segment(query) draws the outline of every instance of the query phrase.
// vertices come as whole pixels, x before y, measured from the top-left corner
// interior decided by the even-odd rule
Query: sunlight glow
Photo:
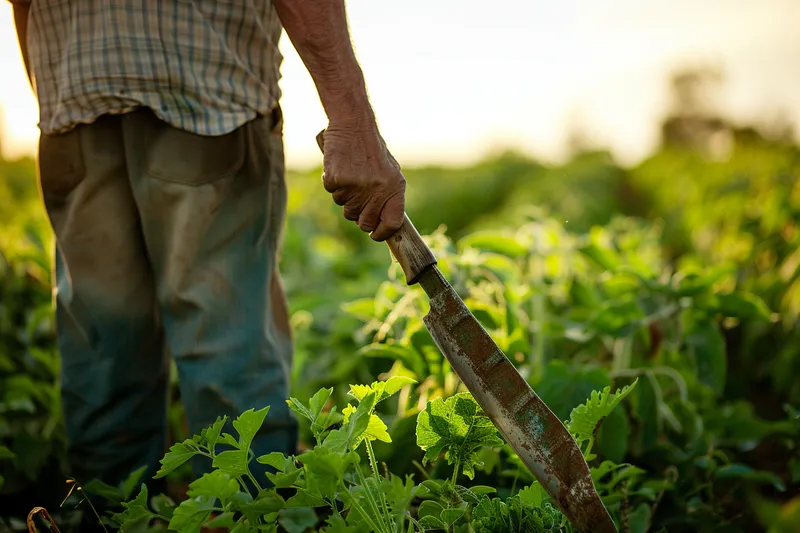
[[[596,143],[610,148],[622,162],[632,162],[646,155],[657,139],[657,123],[666,106],[668,72],[685,64],[716,64],[727,72],[722,105],[732,116],[747,119],[779,111],[800,125],[800,33],[795,30],[800,16],[800,3],[795,0],[769,0],[756,3],[745,0],[651,0],[645,3],[633,0],[538,2],[499,0],[490,5],[476,0],[407,1],[402,3],[349,0],[348,7],[352,35],[382,131],[396,157],[404,164],[470,162],[503,148],[515,148],[543,158],[562,158],[570,128],[578,127]],[[0,5],[0,53],[3,150],[7,156],[34,153],[38,114],[18,51],[10,4],[3,1]],[[311,79],[284,34],[281,47],[285,57],[282,82],[287,158],[289,166],[317,165],[320,160],[313,136],[327,123]]]

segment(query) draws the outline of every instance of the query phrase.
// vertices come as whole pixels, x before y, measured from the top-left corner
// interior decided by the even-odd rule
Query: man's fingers
[[[343,206],[347,203],[351,196],[351,192],[347,189],[341,188],[343,189],[336,189],[332,194],[333,201],[339,206]]]
[[[329,172],[323,171],[322,179],[325,190],[329,193],[334,193],[340,187],[338,187],[336,178]]]
[[[381,211],[380,217],[380,221],[376,229],[371,233],[371,238],[376,241],[384,241],[393,235],[403,225],[405,213],[404,207],[404,193],[400,192],[388,200]]]
[[[344,206],[343,213],[344,218],[350,221],[357,222],[362,211],[359,205],[350,203]]]
[[[371,233],[379,226],[381,211],[383,204],[377,201],[373,196],[361,212],[357,222],[357,224],[361,230],[367,233]]]

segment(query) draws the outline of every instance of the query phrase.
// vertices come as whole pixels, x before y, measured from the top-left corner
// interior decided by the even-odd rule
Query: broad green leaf
[[[150,504],[154,512],[164,517],[168,520],[172,515],[176,506],[175,502],[165,494],[159,494],[150,499]]]
[[[147,523],[157,515],[151,512],[147,505],[148,499],[148,491],[146,486],[143,482],[140,486],[139,494],[132,501],[120,503],[125,510],[120,513],[115,513],[111,516],[112,520],[120,525],[123,531],[129,530],[134,524],[138,525],[143,523]]]
[[[479,503],[480,499],[479,495],[469,489],[465,487],[460,485],[455,485],[455,491],[458,496],[461,500],[470,504],[475,505]]]
[[[393,476],[388,479],[382,479],[382,490],[386,496],[387,501],[391,510],[397,516],[396,520],[400,521],[413,502],[415,497],[424,495],[429,491],[420,485],[415,485],[411,475],[406,475],[405,481],[399,476]]]
[[[286,464],[287,458],[283,453],[279,452],[273,452],[263,456],[261,456],[256,459],[258,463],[270,465],[271,466],[282,472],[284,469]]]
[[[224,512],[219,515],[206,524],[210,528],[231,528],[236,526],[237,524],[235,517],[235,513],[231,512]]]
[[[464,516],[466,512],[466,509],[458,508],[449,508],[441,511],[440,517],[441,521],[450,526],[456,522]]]
[[[540,507],[547,498],[548,496],[546,492],[540,483],[536,482],[518,492],[516,496],[524,503],[532,507]]]
[[[239,443],[235,437],[228,433],[223,433],[218,440],[218,444],[223,444],[228,445],[236,449],[239,449]]]
[[[224,506],[232,495],[239,491],[239,485],[236,479],[229,474],[221,470],[215,470],[204,475],[190,483],[187,491],[187,495],[192,498],[203,496],[214,496],[218,497]]]
[[[430,516],[439,517],[444,509],[444,507],[439,503],[435,501],[431,500],[426,500],[421,502],[418,508],[418,516],[421,518],[426,516]]]
[[[302,454],[297,458],[303,463],[306,474],[305,479],[306,489],[311,493],[330,498],[334,497],[349,466],[359,462],[358,454],[346,448],[342,450],[333,450],[323,445]]]
[[[341,307],[343,311],[356,317],[365,322],[372,320],[376,315],[375,311],[374,298],[362,298],[343,303]]]
[[[176,508],[172,517],[169,523],[169,529],[185,533],[200,533],[203,524],[208,520],[215,505],[216,497],[212,496],[201,496],[185,500]]]
[[[478,505],[472,510],[472,524],[475,530],[488,533],[524,532],[539,533],[561,531],[560,525],[563,515],[548,502],[537,505],[530,503],[530,495],[521,496],[517,494],[509,498],[504,502],[497,498],[491,499],[484,497]]]
[[[432,515],[428,515],[423,517],[418,520],[419,524],[426,530],[424,531],[433,530],[447,530],[447,526],[437,517]]]
[[[479,496],[494,493],[498,491],[493,487],[482,485],[470,486],[470,490],[474,493]]]
[[[285,508],[293,508],[316,507],[328,506],[328,502],[318,496],[314,495],[303,489],[298,489],[297,493],[285,501]]]
[[[221,416],[223,417],[218,417],[211,427],[205,428],[201,431],[201,436],[205,440],[205,444],[208,448],[214,455],[216,446],[220,438],[220,435],[224,425],[227,420],[227,416]]]
[[[249,450],[252,441],[257,433],[261,428],[270,408],[269,405],[259,410],[256,410],[252,408],[242,413],[237,419],[233,421],[233,426],[237,431],[239,435],[239,446],[241,450],[245,451]]]
[[[444,452],[449,465],[456,465],[471,480],[474,476],[474,467],[480,464],[478,452],[482,446],[501,446],[504,442],[498,437],[496,428],[469,393],[460,393],[445,400],[440,397],[428,403],[425,410],[420,412],[417,418],[417,444],[425,452],[424,463],[436,460],[440,453]]]
[[[160,461],[162,465],[154,477],[156,479],[164,477],[201,452],[197,447],[196,443],[190,439],[186,439],[184,442],[173,444],[170,449]]]
[[[274,452],[256,459],[259,463],[268,464],[278,470],[278,473],[267,472],[266,475],[276,488],[284,488],[293,486],[300,476],[303,470],[297,467],[294,456],[288,457],[279,452]]]
[[[253,521],[257,521],[255,517],[259,517],[268,514],[277,512],[285,507],[285,500],[274,490],[264,490],[259,493],[255,500],[247,503],[240,504],[239,507],[243,513],[253,517]]]
[[[765,302],[758,296],[749,292],[740,291],[738,292],[717,294],[717,302],[719,311],[725,316],[743,319],[760,319],[769,320],[771,313]]]
[[[375,414],[371,414],[369,420],[367,427],[361,435],[356,440],[355,449],[365,440],[371,442],[377,440],[384,442],[390,443],[391,441],[386,424]],[[351,404],[342,410],[345,425],[348,422],[350,415],[356,411],[356,407]]]
[[[376,397],[374,393],[370,393],[360,401],[358,407],[348,418],[348,422],[338,429],[330,432],[322,443],[322,446],[336,452],[342,452],[355,448],[359,438],[368,427],[371,413],[374,406]]]
[[[644,503],[642,503],[635,508],[630,514],[628,520],[628,531],[631,533],[647,533],[650,531],[652,514],[652,510],[650,506]]]
[[[130,473],[128,477],[121,483],[121,490],[122,500],[129,500],[134,490],[139,483],[148,466],[144,465]]]
[[[602,392],[592,391],[591,397],[583,404],[573,409],[568,425],[568,429],[573,435],[579,446],[588,443],[584,451],[588,459],[600,424],[625,397],[632,392],[638,382],[638,377],[634,382],[612,394],[609,387],[604,388]]]
[[[391,360],[399,360],[403,365],[417,376],[424,376],[428,367],[422,355],[413,345],[378,343],[372,343],[358,350],[357,354],[365,357],[382,358],[387,358]]]
[[[495,252],[499,254],[513,258],[525,257],[529,252],[528,247],[518,240],[516,236],[508,232],[486,230],[471,233],[459,240],[459,247],[462,249],[469,247],[475,248],[481,250]]]
[[[741,464],[735,463],[723,467],[716,470],[714,474],[715,479],[720,480],[738,479],[760,483],[771,484],[777,491],[784,492],[786,489],[785,484],[774,472],[755,470],[748,466]]]
[[[362,527],[347,524],[340,514],[332,514],[326,521],[326,527],[320,531],[323,533],[368,533],[368,531]]]
[[[622,462],[627,454],[628,448],[628,441],[631,431],[627,413],[623,410],[613,410],[598,427],[596,442],[598,452],[606,458],[616,462]]]
[[[248,463],[248,450],[240,449],[238,450],[226,450],[215,456],[212,462],[212,466],[234,477],[244,476],[249,472]]]
[[[394,376],[385,381],[376,381],[369,385],[350,385],[350,394],[358,400],[361,401],[365,396],[371,392],[375,393],[376,397],[375,404],[389,398],[401,390],[404,386],[417,383],[417,381],[407,376]]]
[[[282,509],[279,513],[279,524],[289,533],[303,533],[316,525],[318,519],[316,514],[313,509],[307,508],[291,508],[289,509]]]
[[[121,490],[115,487],[109,485],[98,479],[91,479],[91,480],[82,485],[81,487],[84,492],[98,496],[113,504],[121,503],[124,499]]]
[[[437,480],[432,479],[423,480],[420,484],[424,487],[431,493],[437,496],[442,495],[443,491],[443,483]]]
[[[287,400],[287,404],[292,411],[304,417],[310,421],[312,433],[318,441],[321,434],[331,426],[339,422],[341,418],[334,407],[327,413],[323,412],[325,406],[334,389],[331,388],[322,388],[315,393],[313,397],[309,400],[309,406],[304,405],[301,401],[293,397]]]
[[[484,498],[480,502],[472,511],[472,524],[476,531],[491,533],[500,533],[504,531],[515,531],[510,519],[508,506],[498,498]]]

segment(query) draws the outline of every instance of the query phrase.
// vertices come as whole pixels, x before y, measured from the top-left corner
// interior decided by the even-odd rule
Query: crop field
[[[408,183],[407,212],[437,257],[442,272],[519,372],[570,431],[591,469],[594,484],[620,532],[800,532],[800,149],[795,143],[735,129],[729,154],[717,158],[694,144],[664,142],[649,158],[628,169],[601,151],[580,151],[561,166],[546,165],[515,153],[500,154],[471,167],[404,168]],[[230,530],[236,532],[566,532],[575,530],[452,371],[421,321],[430,302],[418,285],[409,286],[385,246],[376,244],[344,218],[321,186],[320,169],[289,172],[289,208],[281,267],[291,308],[296,353],[290,404],[301,425],[301,445],[294,456],[253,456],[248,447],[272,406],[245,412],[224,428],[222,419],[198,435],[187,434],[176,377],[169,412],[171,446],[156,477],[167,481],[164,494],[149,491],[138,470],[116,488],[98,480],[72,480],[65,466],[50,271],[53,239],[39,198],[32,160],[0,161],[0,533],[29,530],[25,520],[36,506],[32,526],[46,532],[49,515],[61,532],[80,531],[80,523],[103,521],[105,529],[133,532]],[[189,460],[197,455],[214,467],[197,481],[190,478]],[[264,479],[253,474],[255,465],[270,466]],[[114,511],[94,514],[102,503]]]

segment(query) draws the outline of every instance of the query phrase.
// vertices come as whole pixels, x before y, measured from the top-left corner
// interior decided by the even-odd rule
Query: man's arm
[[[387,149],[380,135],[368,98],[363,74],[355,56],[348,29],[344,0],[274,0],[274,5],[288,36],[314,81],[321,101],[329,120],[325,135],[324,184],[336,203],[343,206],[345,218],[355,221],[363,231],[369,232],[374,240],[382,241],[391,236],[402,224],[404,215],[405,181],[399,166]]]
[[[30,0],[9,0],[13,7],[14,19],[20,50],[27,75],[30,81],[30,74],[27,44],[27,24],[29,16],[30,6]]]

